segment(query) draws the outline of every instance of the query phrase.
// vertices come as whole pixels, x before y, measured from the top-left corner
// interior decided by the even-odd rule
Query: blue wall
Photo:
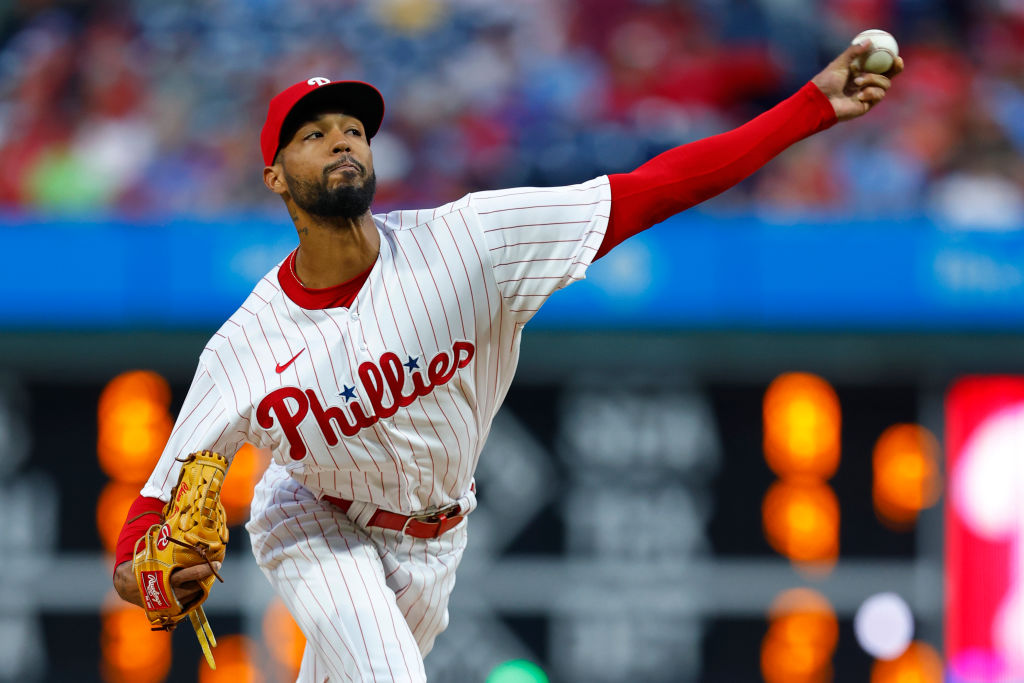
[[[690,211],[626,242],[590,269],[588,279],[554,295],[534,321],[532,328],[787,329],[979,330],[1024,331],[1024,230],[1002,233],[944,231],[922,218],[901,221],[786,223],[748,217],[724,219]],[[178,220],[160,224],[100,220],[77,221],[0,216],[0,243],[7,262],[0,275],[0,326],[7,329],[196,329],[216,327],[240,304],[256,280],[293,248],[296,239],[287,219]]]

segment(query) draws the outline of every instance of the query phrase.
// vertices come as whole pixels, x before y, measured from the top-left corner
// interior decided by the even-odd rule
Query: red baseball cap
[[[372,138],[379,130],[384,115],[384,101],[379,91],[373,86],[361,81],[333,81],[324,77],[313,77],[288,87],[270,101],[267,117],[260,136],[261,151],[266,165],[271,166],[281,144],[280,136],[287,117],[300,102],[335,104],[344,112],[356,117],[363,123],[367,139]]]

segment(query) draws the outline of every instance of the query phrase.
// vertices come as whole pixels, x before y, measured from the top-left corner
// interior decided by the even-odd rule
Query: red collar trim
[[[287,257],[278,270],[278,280],[284,292],[294,303],[307,310],[318,310],[341,307],[350,307],[373,269],[374,263],[360,274],[345,282],[328,288],[309,288],[302,284],[295,271],[294,262],[297,249]]]

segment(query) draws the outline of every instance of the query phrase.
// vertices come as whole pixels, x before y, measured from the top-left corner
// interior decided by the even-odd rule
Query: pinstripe
[[[399,324],[392,304],[387,285],[382,282],[381,288],[383,292],[388,305],[388,309],[395,326],[395,331],[400,341],[403,348],[409,348],[402,337],[401,328]],[[423,489],[422,472],[417,461],[413,457],[412,464],[416,465],[418,484],[418,489]],[[411,320],[413,331],[417,339],[419,349],[424,349],[422,343],[419,339],[418,331],[415,325],[415,321]],[[414,429],[422,441],[422,436],[413,422]],[[429,446],[424,439],[423,441],[429,456],[430,452]],[[386,345],[386,341],[381,334],[382,345]]]
[[[338,627],[332,616],[324,606],[318,597],[318,593],[311,588],[307,582],[301,582],[309,591],[312,601],[324,616],[327,622],[331,625],[338,642],[342,644],[352,661],[358,665],[358,660],[348,640]],[[313,638],[309,630],[315,628],[319,635],[324,636],[316,619],[310,610],[310,601],[299,600],[299,604],[304,605],[309,621],[304,632],[309,640],[318,644],[326,654],[333,652],[323,644],[333,639],[323,639]],[[306,537],[306,547],[311,551],[309,556],[303,550],[299,539],[288,525],[281,524],[293,539],[293,543],[287,545],[297,551],[306,565],[312,566],[314,562],[311,558],[312,552],[308,537]],[[337,605],[333,597],[330,586],[319,560],[315,562],[319,569],[324,580],[324,586],[327,590],[333,604]],[[303,577],[307,575],[295,557],[290,557],[291,562],[295,565],[296,577]],[[282,546],[287,544],[278,539]],[[289,582],[280,582],[279,586]],[[344,674],[343,669],[338,672]]]
[[[453,405],[466,433],[466,443],[463,447],[461,437],[443,409],[441,411],[453,435],[459,454],[473,452],[473,440],[468,423],[462,413],[463,408],[462,402],[454,395],[451,382],[445,386],[451,406]],[[442,489],[449,490],[456,488],[454,483],[450,488],[448,482],[448,475],[451,456],[446,464],[445,472],[442,478]],[[460,470],[460,466],[466,459],[461,457],[457,461],[457,474]],[[440,398],[434,393],[434,398],[440,410]]]
[[[213,414],[217,410],[214,420],[218,417],[225,417],[225,425],[229,426],[231,421],[227,420],[223,406],[216,402],[210,401],[210,407],[204,415],[196,421],[188,437],[182,441],[187,442],[195,441],[195,435],[200,432],[200,429]],[[180,456],[182,451],[176,452],[176,457]],[[188,426],[186,421],[182,426]]]
[[[498,231],[518,229],[530,227],[545,227],[559,225],[577,225],[589,223],[589,219],[582,221],[552,222],[544,223],[531,223],[518,225],[502,226],[483,231],[487,233]]]
[[[458,289],[446,258],[444,250],[434,234],[433,229],[427,233],[434,242],[443,264],[454,294],[455,301],[459,312],[459,318],[462,338],[466,338],[465,322],[465,318],[462,307],[461,297],[458,296]],[[416,239],[417,246],[423,254],[422,248]],[[456,245],[452,245],[457,247],[454,250],[462,256]],[[443,299],[438,289],[439,299]],[[447,222],[445,219],[444,223],[447,229]],[[451,337],[451,331],[449,325],[449,334]],[[437,285],[435,280],[435,289],[437,289]],[[447,313],[446,318],[447,323]]]
[[[488,251],[496,251],[498,250],[527,245],[547,244],[570,243],[575,243],[578,241],[570,238],[565,240],[550,240],[526,241],[511,243],[489,247]]]
[[[396,474],[403,479],[407,478],[405,468],[405,464],[398,455],[398,451],[390,437],[384,425],[374,425],[376,433],[382,434],[387,441],[389,448],[385,445],[384,449],[392,459],[396,466]],[[405,492],[405,499],[400,507],[404,508],[409,505],[410,501],[408,500],[410,483],[406,481],[406,485],[403,488]],[[396,334],[401,336],[400,328],[395,317],[393,309],[391,315],[395,325]],[[386,347],[386,342],[378,323],[376,327],[381,339],[382,347]],[[346,337],[345,339],[347,347],[351,349],[352,356],[356,355],[351,341]],[[377,309],[372,299],[373,291],[371,288],[370,293],[369,301],[371,308]],[[381,287],[387,298],[387,288],[382,281]],[[410,450],[412,447],[412,442],[408,436],[403,434],[406,438],[409,444]],[[417,466],[417,478],[421,482],[421,473]],[[384,248],[382,240],[382,250]],[[376,314],[372,317],[377,318]],[[402,346],[405,346],[403,341]]]
[[[173,428],[170,436],[173,437],[177,431],[186,425],[191,417],[198,407],[202,405],[208,395],[216,389],[212,378],[204,368],[200,365],[201,373],[197,373],[197,377],[193,388],[201,389],[199,378],[204,375],[209,381],[210,385],[207,390],[191,409],[190,411],[180,418]]]
[[[393,633],[401,654],[401,660],[411,678],[413,674],[409,669],[409,658],[402,643],[402,639],[399,633],[399,628],[394,619],[393,613],[391,609],[386,609],[391,625]],[[382,570],[380,573],[374,572],[373,576],[378,579],[372,583],[378,591],[381,604],[389,605],[394,599],[394,594],[388,594],[386,584],[382,584],[379,579],[383,574]],[[342,539],[351,555],[351,547],[347,539],[341,534]],[[407,624],[403,624],[403,628],[408,628]],[[366,589],[366,585],[364,580],[364,589]],[[364,553],[369,551],[364,548]],[[381,624],[378,619],[378,626]]]
[[[474,292],[474,281],[469,275],[469,270],[466,265],[465,258],[446,217],[444,217],[443,222],[460,261],[470,293],[470,301],[472,308],[475,334],[480,334],[479,326],[482,322],[477,314],[476,305],[477,296]],[[493,335],[493,322],[490,313],[490,293],[485,289],[484,296],[487,305],[488,313],[487,322],[489,333]],[[477,458],[475,455],[472,459],[463,459],[463,465],[467,470],[466,478],[470,478]],[[468,442],[473,452],[478,454],[480,440],[469,437]],[[483,424],[483,420],[474,421],[478,427]],[[450,278],[452,269],[447,268]],[[496,374],[492,381],[497,382]],[[461,401],[455,403],[461,406]],[[461,467],[459,473],[461,474]]]
[[[446,553],[439,553],[436,560],[445,568],[443,573],[437,572],[439,590],[443,591],[446,599],[442,602],[440,606],[434,609],[434,618],[428,629],[433,632],[439,632],[443,630],[447,627],[447,595],[449,595],[452,587],[452,581],[454,574],[454,567],[450,567],[443,559],[444,555],[453,551],[454,547],[450,539],[441,538],[437,540],[441,544],[447,543],[451,544]]]
[[[437,605],[433,598],[435,591],[443,590],[441,575],[435,568],[431,567],[435,580],[431,582],[430,592],[426,600],[426,606],[421,614],[416,626],[412,627],[414,631],[419,629],[420,625],[425,617],[431,613],[430,606]],[[429,547],[427,543],[424,543],[424,553],[426,556],[429,552]],[[427,626],[432,626],[435,618],[435,614],[431,614],[431,620]],[[443,611],[434,609],[433,612],[440,615]],[[440,558],[440,553],[437,558],[442,565],[445,563]],[[425,558],[425,564],[429,565],[429,561]],[[440,539],[438,542],[443,543]],[[446,570],[448,565],[445,565]]]
[[[202,365],[196,377],[196,391],[187,398],[182,410],[188,409],[187,413],[177,421],[168,442],[168,453],[162,456],[149,480],[143,489],[144,495],[166,499],[169,494],[169,490],[176,480],[180,464],[177,460],[182,454],[196,449],[187,445],[200,442],[209,443],[219,447],[222,436],[233,423],[228,419],[221,401],[217,401],[218,393],[212,378]],[[188,399],[202,391],[205,381],[209,381],[209,387],[190,409]],[[223,424],[217,436],[212,436],[216,424]],[[201,418],[197,418],[197,412],[209,405]],[[183,430],[191,428],[187,436],[182,437]],[[201,430],[204,424],[209,424],[208,430]],[[172,442],[179,445],[171,447]]]
[[[369,647],[367,644],[366,636],[360,616],[360,610],[358,609],[350,587],[349,582],[342,570],[341,565],[336,553],[332,553],[333,558],[337,566],[348,597],[348,603],[352,606],[355,619],[363,645],[363,652],[366,656],[367,661],[370,667],[371,675],[376,682],[377,680]],[[317,563],[324,577],[324,584],[330,592],[330,583],[326,577],[326,572],[324,571],[321,559],[317,556]],[[313,513],[312,518],[320,528],[322,537],[325,535],[324,529],[317,518]],[[332,596],[332,604],[337,605],[340,603]],[[310,540],[306,538],[307,546],[312,550]]]
[[[268,307],[271,312],[273,319],[288,350],[288,355],[293,358],[296,355],[289,339],[282,326],[276,310],[274,306]],[[288,366],[287,372],[294,373],[297,382],[299,381],[298,368],[294,362]],[[281,305],[286,307],[288,303],[282,302]]]
[[[269,338],[263,325],[262,317],[256,317],[257,324],[259,325],[262,335],[266,344],[267,344],[268,354],[267,358],[271,360],[275,356],[272,344],[270,342]]]
[[[533,259],[526,259],[499,263],[495,264],[495,267],[509,266],[510,265],[528,263],[534,263],[548,261],[555,261],[557,262],[571,260],[573,256],[566,256],[568,257]]]
[[[340,326],[332,316],[328,315],[328,317],[338,330],[339,336],[343,343],[342,351],[346,354],[350,367],[354,367],[358,364],[351,359],[355,359],[355,351],[352,347],[352,342],[342,331]],[[395,467],[396,479],[400,480],[404,477],[401,471],[401,463],[399,459],[392,456],[391,459]],[[381,479],[383,489],[383,473],[376,459],[370,458],[371,461]],[[364,451],[369,452],[371,451],[370,447],[364,440],[360,432],[357,436]],[[341,440],[348,454],[355,459],[348,445],[347,440]],[[376,503],[371,490],[368,486],[368,501],[372,503]],[[356,467],[358,472],[359,467],[357,463]]]
[[[326,399],[327,393],[324,392],[316,367],[313,353],[311,352],[305,354],[304,362],[307,362],[312,370],[314,379],[320,391],[320,395]],[[302,339],[307,349],[311,346],[302,329],[295,321],[291,314],[290,307],[286,306],[285,311],[290,321],[295,327],[297,332]],[[332,449],[324,449],[336,470],[340,467],[332,452]],[[330,356],[329,351],[325,354],[329,358]]]
[[[374,600],[370,598],[362,572],[358,562],[353,553],[350,545],[342,534],[340,537],[344,543],[348,554],[352,560],[356,570],[356,574],[359,579],[367,598],[374,621],[376,626],[381,648],[391,679],[394,679],[394,674],[388,654],[388,650],[381,627],[380,618],[377,612],[377,607]],[[339,569],[339,573],[343,574],[340,562],[336,552],[335,559]],[[400,640],[397,636],[396,631],[396,644],[400,644]],[[386,606],[382,606],[383,611],[387,611]],[[356,613],[358,621],[358,610]]]
[[[333,358],[330,349],[330,347],[320,325],[313,320],[305,309],[299,308],[299,310],[311,325],[319,333],[324,344],[325,351],[324,355],[329,361],[331,369],[331,374],[335,379],[336,384],[337,382],[338,374],[334,364]]]
[[[268,388],[268,382],[259,359],[248,335],[248,332],[245,326],[242,327],[242,332],[247,344],[253,359],[253,364],[259,371],[261,380],[262,380],[264,393],[266,393]]]
[[[543,188],[521,188],[518,190],[500,190],[476,193],[479,202],[488,201],[495,201],[515,196],[520,196],[528,194],[544,194],[581,191],[586,191],[590,188],[579,186],[573,187]]]
[[[424,295],[419,283],[419,278],[416,277],[414,268],[409,268],[411,275],[424,310],[428,314],[427,318],[436,348],[440,349],[442,346],[437,336],[432,319],[429,315],[431,308]],[[450,466],[451,456],[447,446],[434,425],[434,421],[428,422],[445,452],[445,473],[442,478],[447,478],[447,473]],[[419,336],[419,332],[418,325],[416,325],[414,316],[410,313],[410,317],[412,320],[412,326],[418,343],[421,350],[425,348]],[[411,311],[412,309],[406,296],[404,287],[400,287],[399,290],[405,304],[406,310]],[[428,499],[433,499],[435,490],[435,480],[432,476],[430,479],[431,486],[428,494]],[[401,245],[401,241],[397,242],[399,250],[400,250],[405,261],[411,263],[411,262]],[[428,453],[431,463],[437,462],[429,446],[427,447]],[[443,416],[444,412],[434,392],[433,396]],[[410,420],[417,432],[420,432],[415,426],[415,422]],[[444,306],[438,306],[443,313]],[[445,419],[450,424],[450,422],[445,414]],[[420,479],[420,486],[422,489],[422,479]],[[418,468],[422,474],[422,467],[418,467]],[[447,317],[445,313],[446,323],[447,325]]]
[[[495,410],[498,404],[497,396],[499,392],[499,382],[500,374],[499,370],[500,354],[491,352],[494,357],[494,372],[489,374],[490,383],[493,384],[493,400],[490,407]],[[494,331],[494,316],[491,309],[491,298],[489,289],[485,290],[488,309],[489,334],[488,339],[496,339],[500,342],[500,332],[501,328],[500,313],[502,306],[499,295],[498,309],[499,315],[498,335]],[[487,282],[487,271],[479,252],[474,250],[480,270],[480,275],[483,282]],[[464,214],[460,213],[464,229],[467,234],[467,238],[472,239],[471,231]],[[493,348],[500,349],[500,343]]]
[[[285,581],[274,585],[282,595],[290,595],[293,599],[293,605],[288,608],[299,625],[306,627],[301,629],[307,640],[307,646],[320,651],[323,659],[329,661],[332,655],[336,655],[336,651],[328,648],[327,643],[340,642],[344,647],[351,661],[359,668],[357,662],[349,647],[347,640],[339,635],[336,628],[334,636],[325,633],[311,611],[309,606],[311,602],[317,603],[316,594],[307,584],[303,584],[312,600],[308,600],[296,590],[288,590],[292,587]],[[347,667],[342,662],[342,668],[331,667],[348,680],[354,680],[346,671]],[[308,621],[302,619],[304,614]],[[318,656],[314,661],[322,659]]]
[[[245,381],[249,396],[253,395],[252,389],[249,383],[249,379],[234,347],[231,337],[230,336],[227,340],[228,345],[234,356],[239,369],[239,373]],[[238,329],[242,329],[240,325]]]
[[[547,204],[528,206],[516,206],[508,207],[486,211],[478,211],[477,214],[484,215],[495,213],[499,213],[511,211],[526,211],[534,209],[546,209],[558,207],[583,206],[589,206],[593,204],[593,202],[586,202],[582,203],[558,204]]]
[[[439,289],[437,282],[426,256],[416,236],[416,231],[412,231],[410,234],[417,248],[430,276],[439,303],[447,301]],[[448,338],[453,340],[454,336],[452,333],[451,326],[445,306],[441,305],[439,307],[448,331]],[[460,323],[461,321],[461,305],[459,302],[458,295],[453,282],[453,297],[458,305],[460,313]],[[413,273],[413,278],[417,283],[417,289],[419,290],[418,278]],[[442,262],[447,272],[447,266],[442,257]],[[420,292],[421,298],[423,297],[421,290]],[[450,279],[451,274],[447,273]]]
[[[359,464],[349,447],[346,439],[341,439],[340,442],[349,457],[354,469],[358,470]],[[328,351],[326,355],[330,359],[329,345],[323,332],[320,325],[314,323],[314,325],[323,338],[325,347]],[[337,379],[337,374],[334,368],[333,358],[331,362],[332,375]],[[305,311],[304,309],[300,309],[307,318],[312,323],[314,322]],[[328,316],[329,319],[337,326],[337,322]],[[341,335],[340,327],[338,327],[339,335]],[[380,472],[378,465],[377,467],[378,473]]]
[[[428,232],[437,247],[445,271],[452,286],[453,296],[459,311],[459,322],[462,329],[462,338],[465,338],[465,328],[461,302],[455,282],[442,250],[432,230]],[[454,406],[459,417],[467,431],[467,441],[465,449],[459,448],[465,453],[471,446],[472,438],[469,434],[468,424],[462,414],[461,402],[452,394],[452,384],[446,384],[445,388],[449,396],[449,404]],[[435,392],[433,397],[441,413],[444,417],[457,444],[461,440],[439,398]],[[441,478],[442,488],[447,488],[448,477],[451,461],[451,455],[445,447],[446,456],[445,471]],[[432,270],[428,268],[429,274],[439,301],[445,301]],[[412,237],[426,265],[427,262],[426,255],[416,236],[416,232],[412,231]],[[454,339],[447,313],[446,308],[441,306],[450,339]]]
[[[479,322],[476,310],[476,296],[473,289],[474,284],[469,275],[465,262],[462,251],[456,241],[446,217],[444,217],[443,223],[451,240],[453,250],[459,257],[466,279],[472,311],[474,330],[477,334],[476,326]],[[467,447],[473,449],[474,440],[470,432],[469,423],[463,414],[464,402],[457,400],[453,398],[453,402],[457,409],[467,431]],[[444,256],[444,252],[432,230],[430,234],[434,240],[445,264],[446,271],[452,283],[453,290],[457,291],[451,267],[447,264],[447,260]],[[456,296],[457,303],[460,313],[460,321],[464,321],[465,317],[462,311],[461,298]],[[466,338],[465,322],[462,326],[462,336]],[[489,295],[485,294],[487,299],[489,307]],[[469,420],[472,421],[472,414]]]
[[[232,396],[231,406],[241,419],[248,421],[242,414],[239,407],[238,394],[235,390],[233,382],[231,380],[231,373],[228,371],[218,351],[214,351],[213,354],[224,371],[228,381]]]
[[[445,469],[441,480],[443,484],[447,479],[448,473],[450,469],[451,455],[444,440],[434,425],[434,421],[429,422],[445,453]],[[419,295],[425,311],[429,312],[431,308],[424,295],[414,268],[410,268],[412,279]],[[435,391],[432,396],[440,412],[444,417],[457,441],[459,440],[449,418],[443,408]],[[428,322],[437,348],[441,348],[441,344],[439,340],[431,317],[428,317]],[[447,318],[447,314],[443,305],[437,306],[444,316],[449,332],[449,339],[452,339],[450,325]],[[435,485],[435,479],[431,477],[431,487],[427,498],[431,499],[434,497]],[[438,295],[438,299],[439,303],[444,301],[431,272],[431,277]],[[410,261],[404,250],[401,246],[401,242],[397,242],[405,260]],[[400,287],[400,291],[408,308],[408,300],[405,296],[405,289]],[[414,329],[417,333],[417,341],[420,342],[420,349],[424,348],[419,338],[417,325],[416,327],[414,323]],[[410,231],[411,235],[415,243],[415,232]],[[432,463],[436,462],[432,454],[430,455]],[[423,262],[426,263],[425,257]],[[450,392],[450,385],[448,388]],[[418,248],[418,242],[416,242]]]

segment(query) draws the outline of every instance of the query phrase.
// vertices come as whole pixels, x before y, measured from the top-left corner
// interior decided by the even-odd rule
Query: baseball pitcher
[[[423,659],[448,623],[448,602],[468,536],[468,519],[476,504],[473,470],[516,369],[522,329],[553,292],[583,277],[589,265],[630,236],[731,187],[791,145],[840,121],[862,116],[881,101],[904,64],[899,58],[887,74],[860,73],[853,62],[871,46],[864,44],[848,48],[793,96],[736,130],[668,150],[630,173],[603,176],[574,186],[478,192],[439,207],[372,214],[375,180],[371,141],[383,121],[384,101],[370,84],[316,77],[296,83],[273,98],[260,137],[264,185],[282,199],[297,233],[299,246],[257,283],[249,297],[213,336],[201,354],[192,384],[162,457],[129,513],[118,547],[114,583],[121,597],[146,608],[156,628],[190,616],[202,642],[216,643],[204,618],[197,617],[223,556],[218,539],[217,471],[181,474],[204,451],[229,460],[245,441],[271,450],[274,459],[257,486],[247,527],[258,564],[308,639],[298,681],[425,681]],[[189,528],[208,527],[204,537],[164,528],[175,514],[183,480],[205,493],[191,498]],[[192,551],[161,560],[159,546],[166,536],[189,545]]]

